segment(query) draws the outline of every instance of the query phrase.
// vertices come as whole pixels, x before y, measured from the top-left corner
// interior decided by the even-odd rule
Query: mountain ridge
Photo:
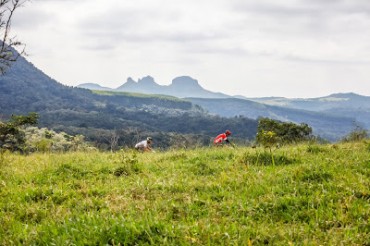
[[[235,98],[249,100],[259,102],[270,105],[275,105],[279,104],[279,100],[286,102],[304,101],[308,102],[313,101],[337,101],[356,100],[359,98],[365,98],[366,100],[370,100],[370,96],[363,95],[352,92],[343,92],[333,93],[326,96],[303,98],[290,98],[279,96],[257,97],[246,97],[242,95],[230,95],[220,92],[213,92],[202,87],[195,78],[194,80],[191,76],[178,76],[173,79],[170,85],[161,85],[156,82],[154,78],[149,75],[142,78],[139,78],[137,82],[130,77],[128,77],[127,81],[120,86],[116,88],[105,87],[95,83],[86,83],[78,84],[76,87],[92,90],[108,90],[119,91],[134,92],[148,94],[161,94],[185,98],[189,97],[196,98]],[[188,89],[188,94],[181,96],[171,94],[168,92],[175,89]],[[198,95],[198,96],[194,95],[194,89],[207,92],[207,96]],[[139,88],[144,84],[149,84],[156,90],[149,90],[146,88]],[[195,91],[197,94],[202,94],[196,91]]]
[[[108,88],[108,90],[130,92],[150,94],[161,94],[173,96],[181,98],[189,97],[189,93],[191,93],[191,96],[205,98],[225,98],[232,97],[223,93],[214,92],[204,89],[199,83],[198,81],[189,76],[181,76],[175,77],[172,81],[170,85],[161,85],[156,82],[154,78],[148,75],[135,81],[129,76],[124,84],[116,88]],[[78,87],[93,90],[103,90],[108,87],[103,87],[97,84],[92,85],[88,84],[80,84],[76,86]]]

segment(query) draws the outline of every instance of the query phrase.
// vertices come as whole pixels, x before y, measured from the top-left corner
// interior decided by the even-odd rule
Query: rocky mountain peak
[[[143,78],[138,80],[138,84],[147,85],[157,85],[157,84],[154,80],[154,78],[150,76],[145,76],[147,77],[143,77]]]
[[[176,77],[176,78],[172,80],[172,86],[176,87],[189,88],[201,88],[201,87],[198,82],[198,81],[194,79],[189,76],[179,76],[181,77]]]
[[[126,83],[130,84],[135,83],[137,82],[135,81],[130,77],[128,77]]]

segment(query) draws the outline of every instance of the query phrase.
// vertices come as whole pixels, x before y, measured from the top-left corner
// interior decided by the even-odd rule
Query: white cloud
[[[62,0],[34,0],[18,11],[14,23],[14,33],[27,44],[27,51],[32,55],[28,58],[38,67],[61,82],[67,84],[76,84],[84,82],[96,82],[106,86],[117,87],[129,76],[136,78],[151,75],[160,83],[168,84],[174,77],[185,74],[194,77],[207,89],[233,94],[244,94],[248,96],[321,96],[331,92],[347,91],[350,86],[354,92],[370,95],[370,73],[367,68],[370,61],[370,2],[366,0],[286,0],[282,1],[262,0],[159,0],[155,1],[149,0],[86,0],[82,1]],[[351,77],[351,86],[346,83]]]

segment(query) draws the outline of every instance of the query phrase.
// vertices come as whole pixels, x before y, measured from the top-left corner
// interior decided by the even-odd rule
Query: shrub
[[[25,138],[26,140],[25,145],[27,150],[31,152],[37,151],[44,152],[50,151],[55,152],[67,151],[74,150],[72,151],[82,150],[86,150],[90,148],[88,144],[84,139],[84,136],[80,135],[72,136],[63,132],[58,133],[52,130],[46,128],[28,127],[24,130],[25,132]]]
[[[22,128],[28,125],[37,125],[38,115],[35,113],[31,113],[26,116],[22,116],[12,115],[11,119],[7,123],[0,122],[0,149],[7,149],[11,151],[19,151],[23,152],[25,148],[25,134]]]

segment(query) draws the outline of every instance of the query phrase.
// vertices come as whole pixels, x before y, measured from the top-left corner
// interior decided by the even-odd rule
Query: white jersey
[[[148,147],[148,143],[147,140],[144,140],[140,142],[135,145],[135,148],[140,149],[144,149]]]

